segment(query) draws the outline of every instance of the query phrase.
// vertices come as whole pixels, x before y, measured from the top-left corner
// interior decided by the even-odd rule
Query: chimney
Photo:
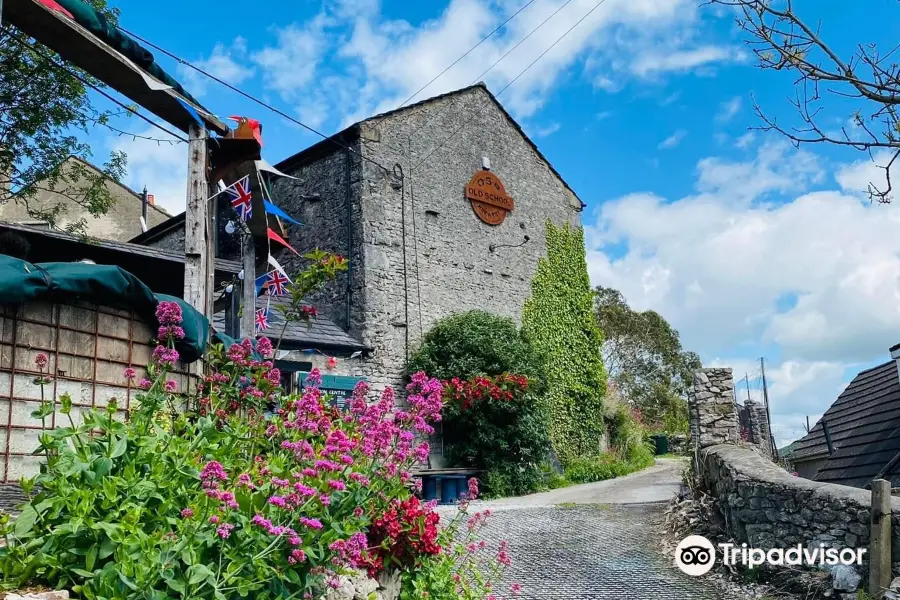
[[[150,194],[147,196],[148,200],[148,204],[152,206],[155,206],[155,198],[153,194]]]
[[[152,203],[151,199],[150,201],[151,196],[148,196],[147,189],[145,185],[142,194],[142,218],[146,223],[147,217],[148,207],[148,203]]]
[[[898,377],[900,377],[900,344],[896,344],[889,349],[891,358],[895,360],[898,370]]]

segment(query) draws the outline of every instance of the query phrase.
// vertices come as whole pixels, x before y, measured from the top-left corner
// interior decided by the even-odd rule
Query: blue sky
[[[888,360],[888,347],[900,341],[900,240],[896,207],[870,205],[864,194],[868,182],[883,177],[864,153],[820,145],[795,149],[777,134],[748,130],[761,124],[752,111],[753,99],[781,123],[797,122],[786,98],[794,93],[792,74],[759,70],[729,11],[686,0],[607,0],[499,97],[588,206],[584,216],[592,281],[621,289],[633,306],[658,310],[681,331],[686,346],[699,352],[706,363],[735,367],[735,377],[758,377],[757,357],[766,356],[776,433],[782,441],[801,435],[805,414],[815,421],[858,369]],[[121,24],[329,134],[384,109],[394,108],[524,4],[526,0],[438,0],[417,3],[369,0],[282,3],[273,1],[201,3],[160,1],[122,5]],[[811,0],[794,4],[812,22],[822,19],[823,33],[835,51],[849,57],[856,43],[896,41],[900,27],[894,0],[861,3]],[[99,128],[91,139],[98,160],[113,147],[130,152],[128,184],[148,187],[171,212],[183,211],[185,147],[117,137]],[[320,139],[165,58],[157,58],[218,116],[249,115],[264,122],[264,156],[273,164]],[[417,100],[468,84],[559,7],[565,0],[535,0],[505,27],[418,96]],[[483,78],[496,93],[597,4],[596,0],[572,0]],[[847,125],[855,104],[830,96],[819,121],[830,130]],[[122,129],[153,136],[142,122],[132,119],[115,124]]]

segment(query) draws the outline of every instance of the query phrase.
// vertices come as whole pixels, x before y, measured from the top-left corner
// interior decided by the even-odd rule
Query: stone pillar
[[[699,370],[694,373],[694,392],[690,401],[691,433],[698,442],[699,448],[726,443],[737,444],[740,437],[737,413],[733,398],[733,385],[732,368],[708,368]]]
[[[765,406],[761,403],[749,400],[743,403],[749,414],[750,420],[750,427],[751,441],[756,444],[763,455],[771,460],[773,459],[770,437],[770,433]]]

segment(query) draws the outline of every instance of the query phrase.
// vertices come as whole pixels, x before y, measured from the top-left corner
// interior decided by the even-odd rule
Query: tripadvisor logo
[[[787,565],[798,566],[803,565],[810,566],[861,565],[867,549],[833,548],[820,544],[816,547],[806,547],[799,545],[788,548],[774,548],[767,550],[750,547],[746,544],[720,543],[717,549],[725,566],[740,565],[751,568],[767,564],[776,566]],[[685,573],[692,576],[699,576],[707,573],[714,567],[717,552],[716,547],[704,536],[689,536],[680,542],[676,548],[675,555],[676,566]]]

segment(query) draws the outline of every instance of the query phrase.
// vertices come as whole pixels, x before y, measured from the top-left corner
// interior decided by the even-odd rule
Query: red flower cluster
[[[456,378],[443,382],[445,389],[444,397],[455,402],[464,410],[470,408],[474,403],[491,400],[496,401],[510,401],[520,398],[528,388],[529,382],[527,376],[505,373],[496,377],[486,377],[480,376],[467,381]]]
[[[404,567],[416,567],[421,556],[441,554],[442,548],[437,541],[439,516],[429,504],[420,502],[417,497],[413,496],[404,501],[395,500],[389,510],[374,518],[368,532],[369,550],[365,566],[373,578],[383,571],[386,566],[397,565]]]

